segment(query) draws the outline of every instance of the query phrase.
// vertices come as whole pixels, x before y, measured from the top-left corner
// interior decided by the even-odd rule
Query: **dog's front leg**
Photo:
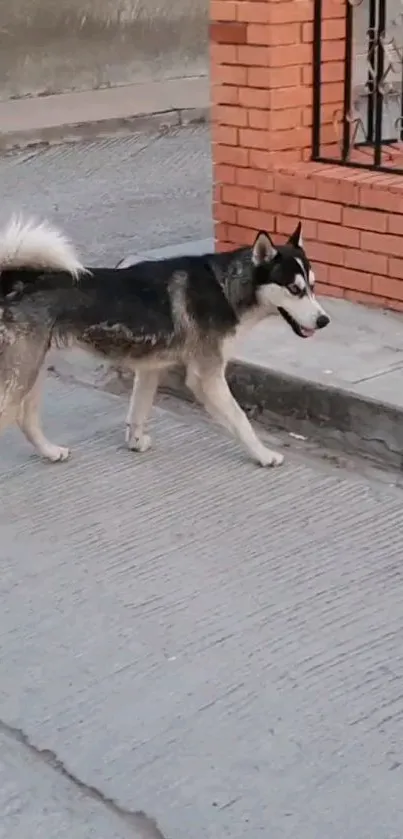
[[[149,435],[145,433],[145,427],[150,415],[155,394],[158,386],[159,376],[159,370],[144,370],[136,371],[128,412],[126,419],[126,442],[129,448],[134,451],[143,452],[147,451],[151,445],[151,439]]]
[[[236,437],[242,443],[253,459],[263,466],[280,466],[284,459],[282,455],[264,446],[255,433],[246,415],[232,395],[225,378],[224,367],[218,371],[208,371],[188,370],[187,383],[199,401],[201,401],[210,415]]]
[[[36,380],[35,383],[21,404],[19,412],[18,425],[31,444],[35,447],[41,456],[53,462],[62,461],[66,460],[69,455],[69,449],[52,443],[46,438],[41,427],[40,414],[40,402],[42,378],[41,373]]]

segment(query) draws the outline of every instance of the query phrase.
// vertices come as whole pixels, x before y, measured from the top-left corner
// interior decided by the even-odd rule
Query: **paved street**
[[[1,437],[0,560],[0,836],[9,839],[157,839],[161,835],[138,810],[157,820],[164,839],[399,839],[403,834],[403,574],[402,492],[386,474],[382,480],[359,464],[345,464],[280,437],[275,445],[285,446],[286,466],[276,471],[259,469],[196,409],[164,398],[153,418],[154,449],[146,455],[129,454],[123,446],[124,399],[72,381],[49,378],[44,420],[51,439],[74,449],[70,462],[51,466],[41,463],[15,429]],[[203,127],[160,138],[126,138],[14,156],[0,161],[2,190],[1,221],[19,206],[54,219],[75,237],[87,261],[115,263],[122,253],[211,236],[208,137]]]
[[[114,264],[122,253],[189,240],[206,238],[212,234],[211,213],[211,166],[208,129],[204,126],[175,131],[163,138],[152,134],[141,134],[86,143],[61,146],[41,151],[27,151],[0,159],[1,194],[0,223],[7,219],[12,211],[21,210],[50,218],[70,234],[86,260],[95,263]]]

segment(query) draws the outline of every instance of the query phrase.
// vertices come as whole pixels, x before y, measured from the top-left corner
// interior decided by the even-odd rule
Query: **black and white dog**
[[[51,443],[42,432],[39,407],[41,374],[48,349],[76,346],[106,358],[114,367],[134,371],[135,381],[129,410],[127,442],[130,448],[144,453],[152,442],[145,431],[162,369],[185,364],[187,385],[209,413],[241,442],[254,460],[264,467],[282,464],[283,456],[265,447],[258,438],[245,414],[233,397],[226,382],[225,369],[231,346],[240,328],[249,328],[268,316],[279,313],[298,337],[307,338],[329,323],[329,318],[314,295],[314,277],[303,246],[300,223],[285,245],[275,246],[266,232],[259,232],[252,248],[244,247],[227,253],[176,257],[169,259],[137,263],[126,268],[84,268],[71,245],[61,233],[48,225],[14,219],[0,234],[0,429],[16,422],[41,455],[52,461],[66,460],[69,450]]]

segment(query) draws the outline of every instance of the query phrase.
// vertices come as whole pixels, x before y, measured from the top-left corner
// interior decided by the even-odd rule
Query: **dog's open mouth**
[[[286,310],[279,306],[278,310],[281,315],[288,324],[292,329],[297,336],[303,338],[309,338],[315,333],[315,329],[308,329],[300,325]]]

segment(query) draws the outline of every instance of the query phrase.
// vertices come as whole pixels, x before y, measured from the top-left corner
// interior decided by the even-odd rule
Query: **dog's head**
[[[315,297],[314,289],[315,277],[304,249],[301,231],[301,222],[285,245],[275,246],[267,232],[259,231],[252,249],[252,263],[254,267],[254,280],[258,304],[269,312],[276,308],[298,337],[306,338],[328,325],[330,319]]]

